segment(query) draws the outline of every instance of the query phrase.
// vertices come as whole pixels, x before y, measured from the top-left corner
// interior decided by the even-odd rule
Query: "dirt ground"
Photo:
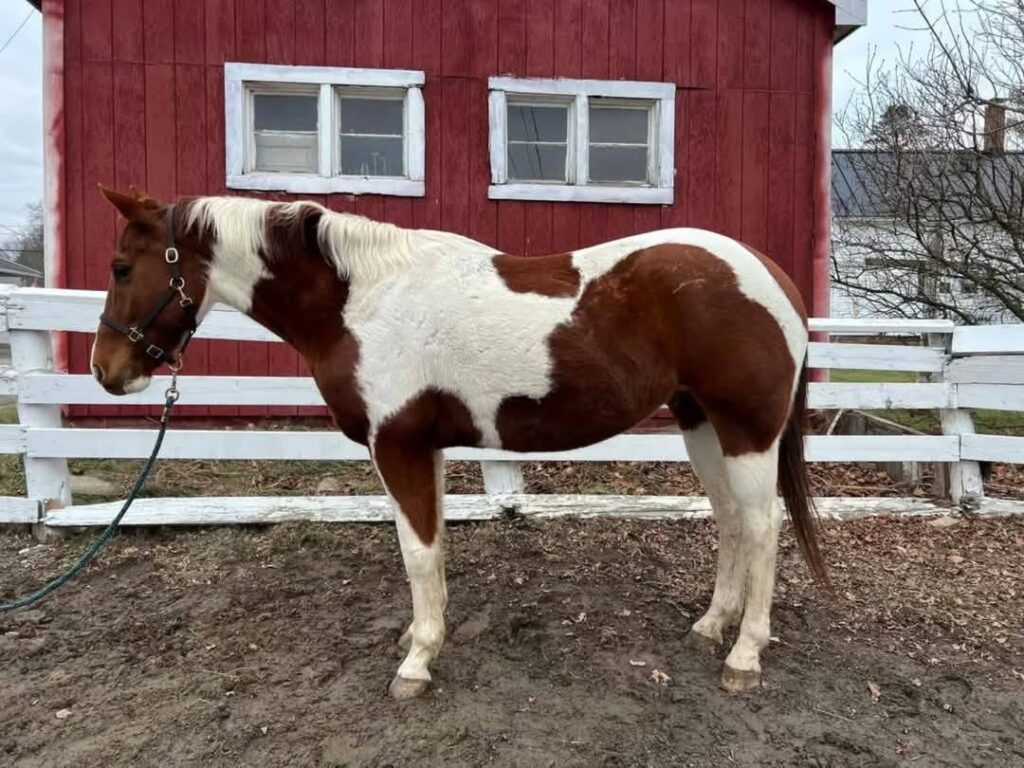
[[[399,661],[395,643],[410,611],[395,535],[389,526],[282,525],[278,527],[125,532],[87,573],[37,609],[0,619],[0,764],[16,766],[769,766],[1024,765],[1024,519],[965,520],[943,527],[931,521],[866,519],[827,526],[826,542],[837,587],[833,596],[813,587],[788,535],[784,536],[771,646],[764,656],[764,686],[751,694],[729,695],[717,687],[721,658],[701,655],[684,644],[685,631],[709,602],[714,562],[713,529],[709,522],[535,521],[522,519],[449,528],[449,635],[426,698],[398,705],[385,692]],[[26,591],[60,570],[82,550],[86,537],[41,546],[25,533],[0,532],[0,599]]]

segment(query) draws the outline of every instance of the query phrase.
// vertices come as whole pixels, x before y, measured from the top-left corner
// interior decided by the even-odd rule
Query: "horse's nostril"
[[[92,372],[97,381],[101,383],[103,382],[104,376],[102,368],[96,364],[92,364]]]

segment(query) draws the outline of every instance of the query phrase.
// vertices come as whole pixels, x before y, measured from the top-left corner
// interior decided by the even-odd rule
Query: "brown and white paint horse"
[[[724,630],[740,622],[739,635],[725,662],[721,683],[729,690],[745,690],[760,683],[759,654],[767,642],[781,510],[775,491],[778,481],[797,537],[815,575],[827,579],[809,506],[802,444],[808,335],[805,309],[793,284],[774,263],[729,237],[694,229],[674,229],[638,235],[569,253],[528,259],[505,255],[455,234],[402,228],[332,211],[310,202],[276,203],[238,197],[190,198],[177,203],[166,231],[167,206],[143,195],[102,190],[127,221],[113,264],[105,315],[126,327],[147,315],[167,286],[166,243],[176,243],[186,289],[198,306],[198,321],[216,301],[232,306],[277,334],[302,354],[339,428],[350,438],[366,445],[396,510],[397,528],[412,594],[413,620],[403,639],[409,650],[390,687],[397,699],[423,693],[443,640],[447,597],[443,557],[443,448],[478,445],[515,451],[564,451],[600,441],[632,427],[667,401],[682,428],[689,456],[710,498],[722,539],[711,607],[689,632],[696,645],[718,648]],[[141,391],[159,363],[114,328],[99,326],[92,361],[94,375],[110,393]],[[173,351],[193,318],[173,301],[147,326],[147,342]]]

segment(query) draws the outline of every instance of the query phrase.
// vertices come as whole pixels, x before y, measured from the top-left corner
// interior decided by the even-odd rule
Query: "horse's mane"
[[[316,238],[322,256],[346,279],[374,280],[410,266],[417,255],[437,249],[494,253],[488,246],[455,234],[426,230],[409,230],[387,223],[376,222],[362,216],[336,212],[311,201],[280,203],[252,198],[223,196],[197,198],[187,205],[185,226],[211,232],[221,247],[237,254],[262,254],[266,258],[274,258],[277,254],[268,241],[271,232],[296,239],[297,244],[301,243],[305,230],[304,223],[314,216],[318,218]]]

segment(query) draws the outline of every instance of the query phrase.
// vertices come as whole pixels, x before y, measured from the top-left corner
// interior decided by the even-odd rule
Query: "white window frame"
[[[674,202],[675,108],[675,83],[526,78],[491,77],[489,81],[489,105],[491,184],[488,189],[489,199],[646,204],[668,205]],[[529,101],[532,96],[540,101],[553,101],[568,104],[570,115],[568,183],[509,181],[507,165],[507,109],[509,103]],[[606,98],[630,107],[653,102],[651,110],[649,149],[649,184],[614,184],[589,182],[589,98]]]
[[[311,194],[375,194],[410,197],[425,196],[425,113],[422,92],[425,76],[424,71],[275,65],[228,62],[224,64],[225,84],[225,137],[227,186],[232,189],[276,191]],[[403,177],[353,176],[336,175],[338,134],[337,106],[339,87],[375,89],[404,89],[405,173]],[[263,92],[288,92],[288,85],[318,89],[320,124],[318,135],[319,165],[317,173],[259,172],[250,170],[254,139],[252,128],[252,94]]]

